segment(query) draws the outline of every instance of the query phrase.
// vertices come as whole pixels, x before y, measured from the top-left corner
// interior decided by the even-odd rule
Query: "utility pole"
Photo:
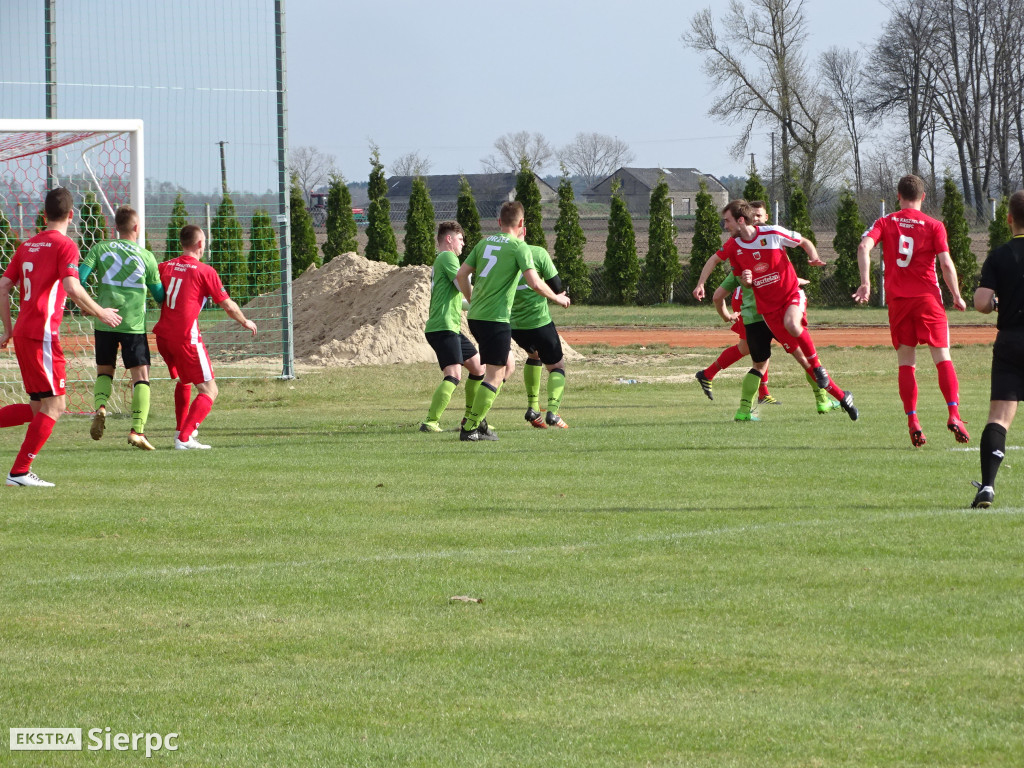
[[[773,200],[775,197],[775,176],[776,168],[775,145],[775,133],[773,130],[770,135],[771,135],[771,196]]]
[[[221,173],[222,191],[225,196],[228,194],[228,190],[226,170],[225,151],[224,146],[227,142],[222,140],[218,142],[220,150],[220,163]]]

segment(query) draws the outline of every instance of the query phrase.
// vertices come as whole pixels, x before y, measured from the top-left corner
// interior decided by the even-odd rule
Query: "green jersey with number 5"
[[[139,334],[146,333],[146,306],[147,286],[161,283],[156,260],[152,253],[133,241],[128,240],[100,241],[88,251],[81,263],[96,274],[96,300],[102,307],[118,309],[123,322],[114,329],[94,317],[95,330]]]
[[[490,235],[476,244],[465,262],[474,268],[472,299],[467,317],[474,320],[509,323],[511,308],[514,298],[516,286],[523,271],[534,268],[533,258],[529,245],[509,234]]]

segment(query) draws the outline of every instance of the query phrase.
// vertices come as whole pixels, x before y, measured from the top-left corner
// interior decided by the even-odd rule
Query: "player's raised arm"
[[[235,320],[241,326],[251,331],[254,337],[257,333],[257,327],[254,322],[246,318],[241,309],[235,301],[229,298],[226,298],[218,304],[231,319]]]
[[[66,276],[62,282],[65,290],[69,298],[88,315],[96,317],[105,324],[111,327],[116,327],[121,323],[121,319],[118,308],[103,308],[92,299],[82,285],[78,278],[71,276]]]
[[[705,284],[713,271],[724,259],[717,253],[709,257],[704,266],[698,279],[697,284],[693,291],[694,296],[699,302],[706,296]]]

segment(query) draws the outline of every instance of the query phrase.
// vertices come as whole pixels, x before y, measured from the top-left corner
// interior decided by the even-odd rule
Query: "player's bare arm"
[[[811,266],[824,266],[825,262],[820,257],[813,242],[806,238],[802,238],[800,242],[800,247],[804,250],[808,257],[808,264]]]
[[[977,311],[985,314],[989,314],[998,309],[998,304],[996,295],[993,289],[980,287],[975,291],[974,298],[974,306]]]
[[[960,293],[958,282],[958,277],[955,266],[948,251],[937,254],[937,259],[942,272],[944,281],[953,298],[953,304],[954,308],[960,311],[966,311],[966,303]]]
[[[718,265],[724,261],[717,254],[713,254],[706,262],[698,279],[697,284],[693,291],[694,298],[700,301],[706,296],[705,284],[711,274]]]
[[[860,285],[852,296],[856,303],[862,304],[867,303],[870,297],[870,254],[876,242],[869,236],[863,237],[858,245],[857,253],[858,267],[861,281]]]
[[[9,341],[12,335],[13,330],[10,311],[10,292],[14,284],[9,278],[5,277],[0,278],[0,319],[3,325],[3,332],[0,336],[0,348],[6,348]]]
[[[565,292],[556,294],[539,275],[536,270],[531,268],[524,271],[523,276],[525,281],[530,288],[539,294],[550,300],[554,301],[563,307],[568,307],[571,302]]]
[[[111,327],[116,327],[120,324],[122,319],[117,308],[103,308],[92,299],[76,277],[68,276],[61,281],[68,296],[85,314],[96,317],[105,324]]]
[[[462,264],[456,274],[455,283],[462,294],[466,302],[471,302],[472,294],[472,286],[470,281],[470,277],[475,271],[471,265]]]
[[[237,303],[229,298],[225,298],[219,305],[231,319],[235,320],[241,326],[251,331],[254,337],[257,333],[257,325],[251,320],[247,319]]]
[[[726,323],[732,324],[740,317],[740,313],[733,313],[728,305],[729,292],[719,286],[713,295],[712,300],[716,310]]]

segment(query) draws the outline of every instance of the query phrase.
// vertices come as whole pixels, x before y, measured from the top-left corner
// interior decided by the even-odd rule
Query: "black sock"
[[[1005,453],[1006,429],[997,423],[991,422],[986,425],[982,435],[980,444],[982,485],[994,487],[995,478]]]

